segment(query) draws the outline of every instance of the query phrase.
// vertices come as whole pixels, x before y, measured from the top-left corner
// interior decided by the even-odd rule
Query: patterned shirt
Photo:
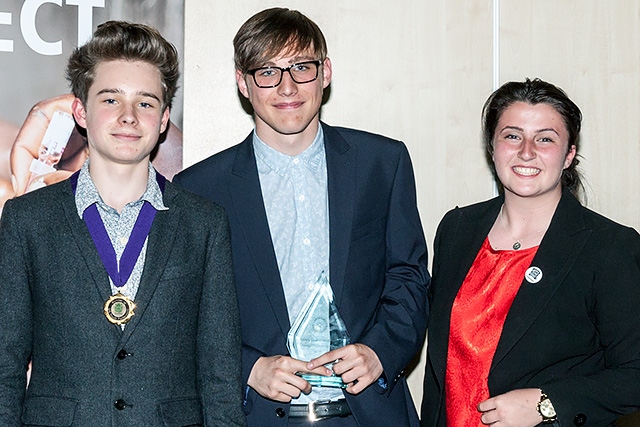
[[[78,179],[75,199],[78,215],[82,218],[85,210],[91,205],[96,204],[100,215],[115,251],[118,265],[140,211],[145,201],[149,202],[156,210],[169,210],[163,203],[162,193],[156,180],[156,172],[149,162],[149,173],[146,190],[139,200],[126,204],[121,213],[106,204],[102,199],[89,174],[89,159],[82,166]],[[112,294],[120,292],[134,301],[139,286],[146,256],[147,238],[145,242],[129,279],[123,287],[117,289],[111,278],[109,278]]]
[[[293,324],[305,303],[310,296],[318,279],[323,271],[329,278],[329,218],[326,157],[322,127],[319,126],[318,132],[312,144],[302,153],[296,156],[290,156],[277,151],[261,141],[254,131],[253,144],[264,203],[288,310],[290,324]],[[314,387],[312,394],[292,400],[293,405],[319,400],[331,400],[344,397],[340,389],[325,389],[319,390]]]

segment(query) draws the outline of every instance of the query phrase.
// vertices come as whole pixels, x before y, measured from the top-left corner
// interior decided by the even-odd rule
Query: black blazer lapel
[[[503,202],[503,197],[498,197],[482,204],[457,210],[451,214],[459,216],[454,221],[447,225],[446,235],[442,236],[443,241],[434,250],[440,251],[437,257],[441,265],[434,273],[432,286],[436,286],[440,294],[436,304],[430,304],[430,319],[440,319],[440,324],[430,324],[428,332],[428,343],[431,347],[430,360],[439,382],[443,384],[445,374],[451,311],[453,303],[462,284],[481,247],[493,225]]]
[[[580,204],[569,192],[565,190],[549,227],[530,266],[539,268],[542,272],[542,277],[539,282],[533,284],[524,279],[507,316],[502,333],[492,364],[491,371],[502,361],[507,354],[519,341],[533,322],[537,321],[543,309],[547,306],[575,263],[590,235],[591,231],[585,227]]]
[[[355,206],[356,162],[357,158],[355,149],[348,144],[336,130],[322,123],[324,135],[327,170],[327,177],[329,208],[330,240],[330,282],[338,307],[340,305],[344,283]]]
[[[286,337],[290,328],[290,322],[276,257],[271,237],[265,208],[263,203],[255,202],[263,199],[252,142],[253,132],[239,145],[237,150],[228,184],[230,196],[241,227],[241,231],[261,280],[277,318],[282,332]]]

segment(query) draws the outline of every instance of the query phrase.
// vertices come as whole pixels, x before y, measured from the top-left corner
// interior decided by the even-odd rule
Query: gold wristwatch
[[[537,405],[537,410],[542,418],[542,424],[550,424],[554,423],[557,419],[557,415],[552,403],[547,395],[541,390],[541,395],[540,400]]]

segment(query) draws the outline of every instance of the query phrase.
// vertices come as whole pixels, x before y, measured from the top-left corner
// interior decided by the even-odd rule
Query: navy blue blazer
[[[405,144],[381,136],[323,124],[327,165],[330,231],[330,281],[338,308],[354,342],[366,344],[377,353],[389,383],[386,390],[374,384],[356,397],[345,393],[354,416],[360,426],[410,426],[418,423],[415,409],[403,373],[407,364],[422,345],[428,316],[426,292],[430,279],[427,269],[427,250],[417,208],[413,170]],[[287,355],[286,338],[291,325],[262,197],[251,134],[243,142],[190,167],[176,176],[174,182],[223,206],[228,214],[232,236],[232,248],[240,308],[243,339],[243,379],[245,383],[256,360],[262,356]],[[288,424],[288,405],[263,398],[248,387],[244,408],[250,426],[282,426]]]
[[[571,193],[565,190],[548,229],[531,264],[542,270],[542,279],[535,284],[523,281],[507,316],[488,376],[489,391],[491,396],[522,388],[540,388],[548,394],[558,414],[560,426],[604,426],[612,424],[618,416],[632,411],[640,405],[640,302],[640,237],[635,230],[615,223],[581,206]],[[461,285],[481,246],[499,213],[504,197],[498,197],[489,201],[453,210],[446,214],[438,228],[434,248],[433,281],[429,294],[431,313],[421,418],[423,427],[445,426],[444,386],[451,307]]]

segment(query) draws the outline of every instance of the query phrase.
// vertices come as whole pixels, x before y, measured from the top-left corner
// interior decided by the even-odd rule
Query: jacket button
[[[587,418],[587,416],[586,415],[582,413],[578,413],[574,418],[573,421],[574,425],[578,426],[582,426],[586,424]]]
[[[125,409],[126,405],[126,402],[124,401],[125,400],[119,399],[114,402],[114,406],[117,410],[121,410]]]
[[[286,413],[284,409],[279,407],[279,408],[276,409],[275,414],[276,412],[276,417],[280,418],[284,418],[286,415]]]
[[[124,360],[128,355],[128,354],[125,349],[121,349],[117,354],[117,356],[116,356],[118,360]]]

